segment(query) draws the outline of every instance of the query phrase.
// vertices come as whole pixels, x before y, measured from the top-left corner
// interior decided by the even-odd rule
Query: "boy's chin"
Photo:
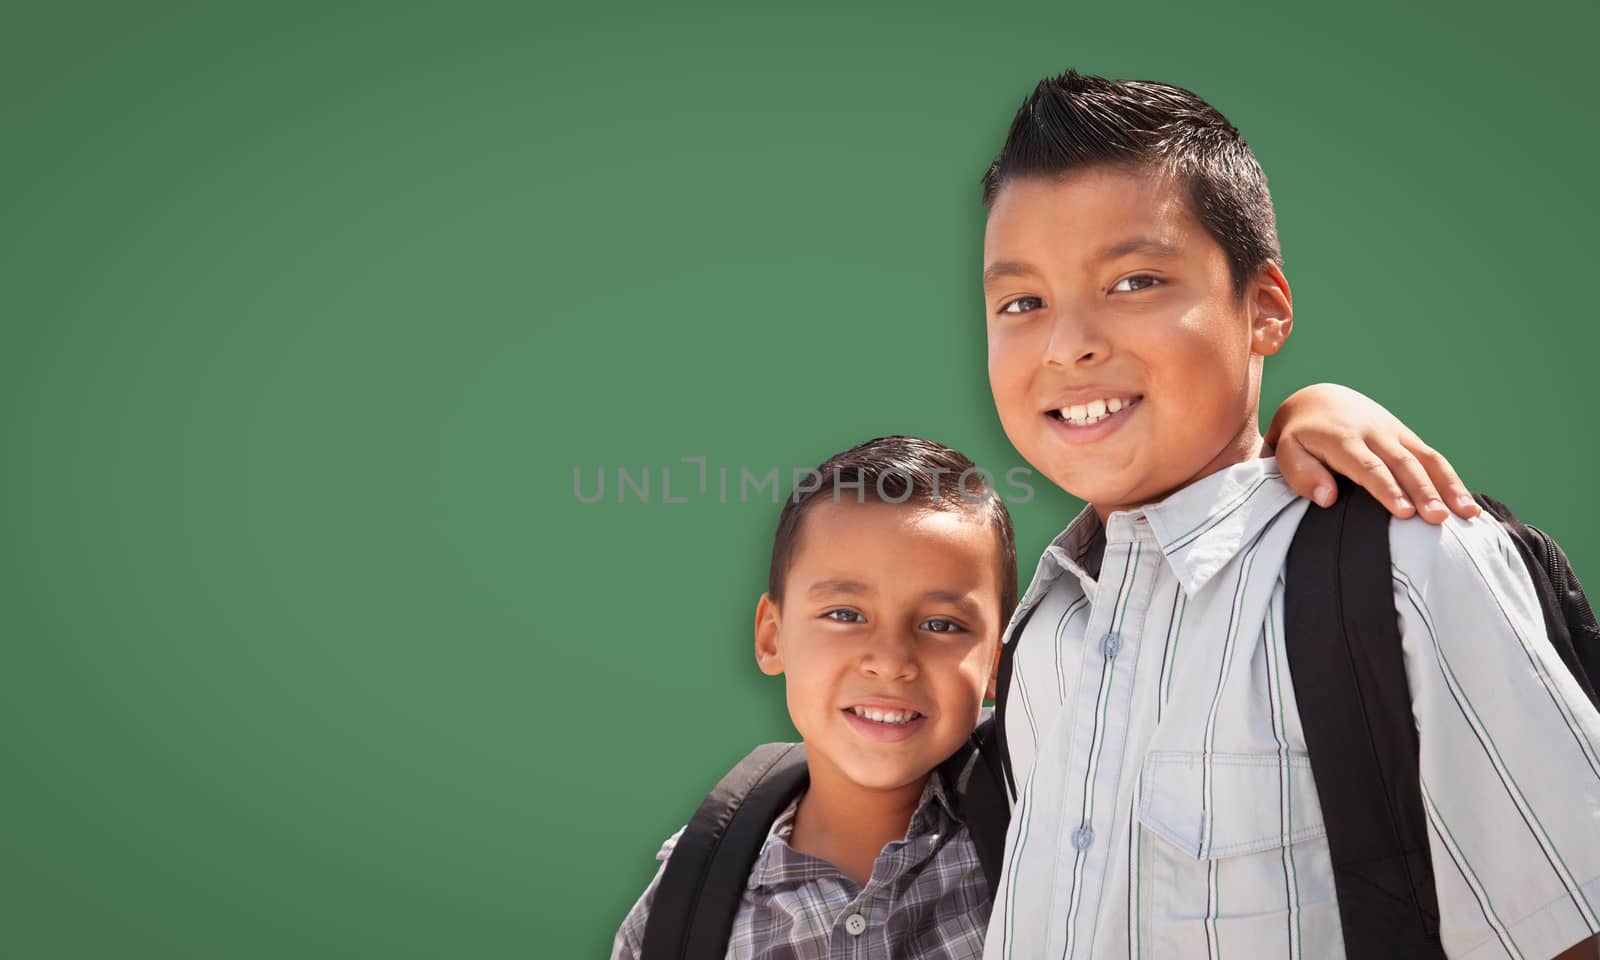
[[[1137,485],[1124,478],[1088,473],[1081,469],[1045,472],[1050,481],[1066,493],[1092,506],[1103,515],[1111,510],[1120,509],[1114,505],[1137,501]]]
[[[870,771],[858,770],[846,772],[846,778],[855,789],[868,793],[893,793],[914,787],[920,789],[925,783],[932,770],[919,773],[912,770],[887,771],[879,769]]]
[[[930,752],[891,760],[883,757],[855,756],[844,758],[844,763],[834,763],[846,779],[858,790],[876,793],[896,792],[914,787],[920,789],[944,759],[955,752],[959,744],[940,755],[939,761],[934,763]]]
[[[1140,505],[1157,502],[1165,496],[1160,480],[1141,468],[1137,459],[1101,466],[1082,456],[1076,458],[1060,457],[1039,469],[1053,484],[1068,494],[1090,505],[1103,517],[1115,511],[1133,509]]]
[[[851,788],[868,793],[889,793],[922,786],[933,769],[924,769],[926,758],[910,756],[891,757],[852,753],[844,756],[837,754],[827,757],[827,763]],[[808,754],[813,748],[808,743]]]
[[[1056,443],[1045,442],[1027,450],[1020,449],[1028,463],[1059,489],[1076,498],[1089,503],[1114,502],[1117,496],[1138,485],[1134,459],[1125,452],[1110,456],[1111,451],[1101,451],[1089,448],[1069,447]]]

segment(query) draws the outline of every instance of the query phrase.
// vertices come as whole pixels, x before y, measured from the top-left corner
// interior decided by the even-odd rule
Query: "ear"
[[[1279,351],[1290,334],[1293,323],[1292,294],[1287,279],[1277,264],[1269,262],[1258,271],[1246,292],[1247,305],[1251,319],[1252,352],[1259,356],[1270,356]]]
[[[764,592],[757,603],[755,622],[755,654],[758,665],[762,672],[771,676],[780,675],[783,671],[782,657],[778,642],[780,622],[779,604]]]

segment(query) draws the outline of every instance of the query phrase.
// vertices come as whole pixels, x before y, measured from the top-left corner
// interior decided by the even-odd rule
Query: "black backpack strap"
[[[724,777],[702,804],[676,843],[653,897],[641,951],[641,960],[699,960],[723,957],[749,875],[775,819],[809,782],[803,746],[795,743],[776,743],[759,746]]]
[[[1552,538],[1536,527],[1520,522],[1506,505],[1483,494],[1474,494],[1477,504],[1500,522],[1517,548],[1537,593],[1550,642],[1592,703],[1600,707],[1595,688],[1600,685],[1600,627],[1585,594],[1562,549]]]
[[[1004,787],[1010,803],[1015,803],[1018,792],[1005,733],[1006,727],[1005,720],[1016,650],[1023,638],[1027,624],[1039,607],[1038,600],[1023,613],[1012,632],[1009,641],[1002,645],[996,683],[996,699],[993,718],[993,741],[1000,763]]]
[[[1010,810],[996,734],[997,722],[992,715],[983,718],[967,744],[940,767],[938,772],[955,800],[956,812],[967,828],[981,865],[991,896],[997,892]]]
[[[1387,510],[1363,490],[1340,478],[1340,496],[1332,508],[1309,507],[1290,549],[1286,569],[1285,646],[1300,717],[1327,831],[1346,954],[1363,958],[1444,958],[1418,766],[1418,746],[1393,595]]]

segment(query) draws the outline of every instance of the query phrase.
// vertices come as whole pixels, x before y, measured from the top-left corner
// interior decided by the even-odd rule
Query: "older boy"
[[[1013,656],[1004,729],[1020,789],[985,955],[991,958],[1343,956],[1328,846],[1283,654],[1284,557],[1306,507],[1262,450],[1256,420],[1262,361],[1285,343],[1294,316],[1264,175],[1242,138],[1219,113],[1187,90],[1067,74],[1041,83],[1023,105],[983,185],[988,209],[984,268],[992,391],[1006,434],[1030,464],[1090,505],[1049,547],[1007,633]],[[1393,585],[1415,715],[1443,945],[1449,956],[1545,957],[1584,947],[1600,925],[1600,718],[1551,650],[1531,585],[1497,524],[1488,519],[1392,522]]]

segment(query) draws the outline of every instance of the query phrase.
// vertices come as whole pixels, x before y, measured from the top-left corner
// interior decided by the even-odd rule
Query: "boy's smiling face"
[[[1018,452],[1064,490],[1090,502],[1102,516],[1151,503],[1208,474],[1257,455],[1261,442],[1256,422],[1262,358],[1280,348],[1293,322],[1288,284],[1274,264],[1259,269],[1241,296],[1235,290],[1224,250],[1191,212],[1184,183],[1152,170],[1094,166],[1057,178],[1022,178],[1006,183],[995,196],[986,228],[984,258],[991,388],[1003,427]]]
[[[912,505],[846,500],[814,504],[806,513],[784,582],[782,606],[764,594],[757,608],[756,656],[764,673],[785,675],[789,713],[805,742],[813,783],[888,791],[918,783],[972,735],[993,666],[1000,632],[1001,552],[994,529],[982,510],[932,509]]]

